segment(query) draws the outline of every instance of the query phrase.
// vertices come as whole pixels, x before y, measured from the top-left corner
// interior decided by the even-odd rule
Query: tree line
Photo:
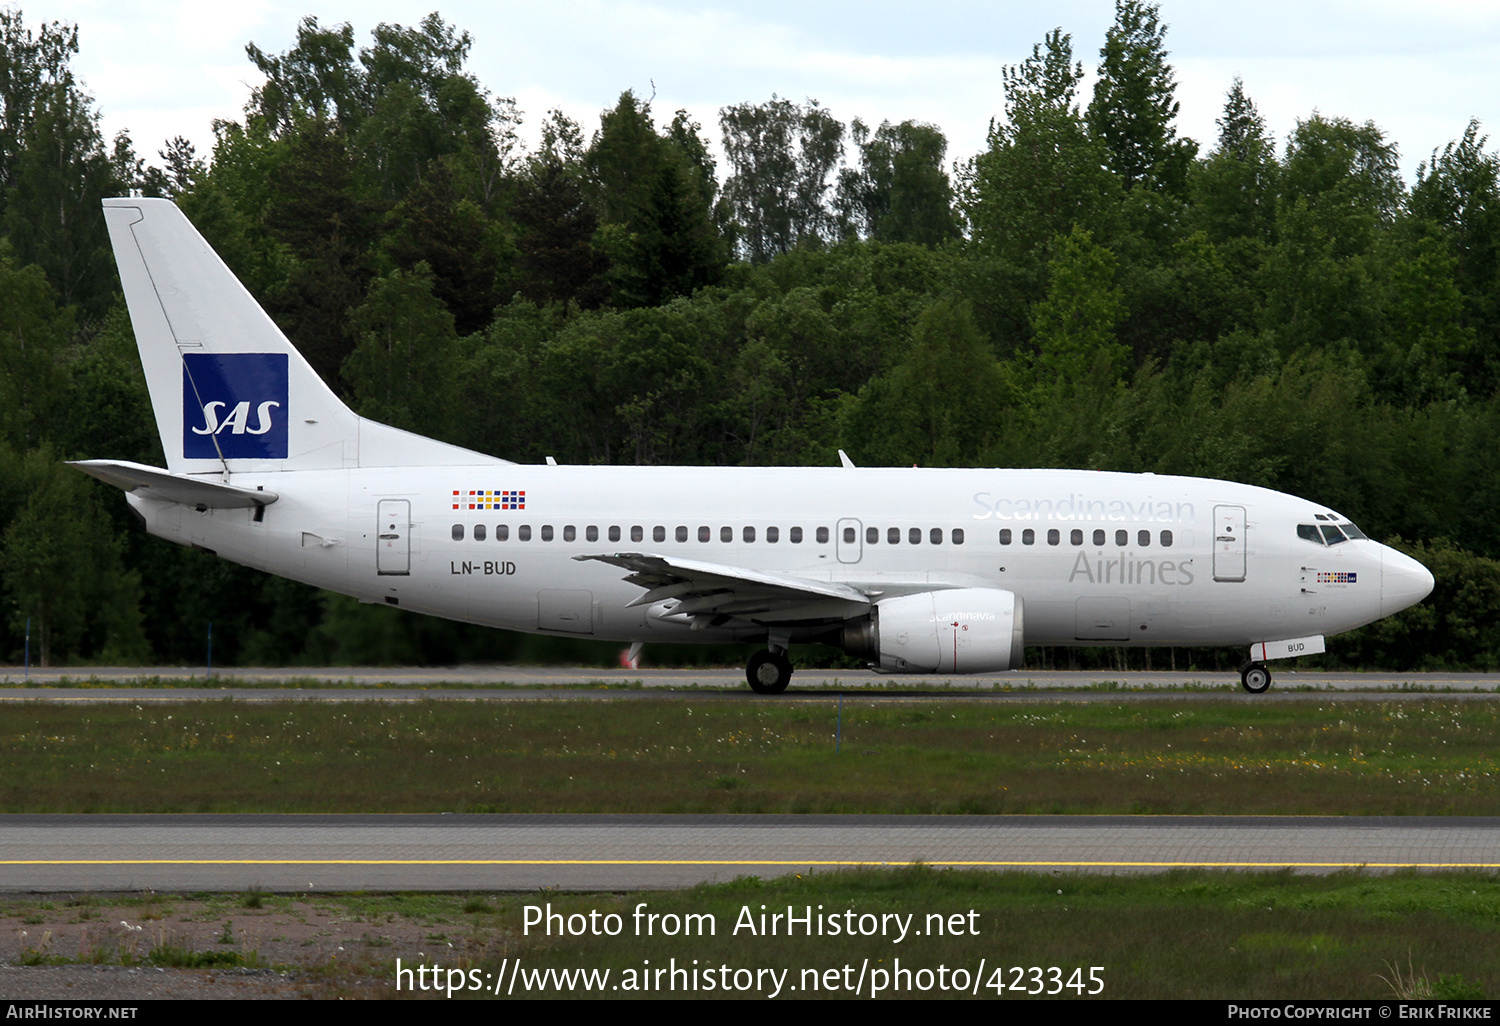
[[[325,379],[362,415],[514,460],[626,464],[834,464],[840,447],[862,465],[1070,467],[1210,476],[1263,485],[1325,503],[1429,563],[1439,582],[1428,602],[1334,645],[1328,661],[1394,668],[1500,667],[1500,526],[1493,516],[1500,468],[1500,161],[1476,122],[1402,181],[1395,144],[1375,125],[1311,113],[1283,140],[1273,139],[1242,82],[1228,82],[1217,138],[1201,143],[1176,134],[1176,82],[1156,4],[1118,0],[1088,96],[1072,38],[1059,28],[1003,73],[1003,101],[980,154],[949,156],[943,130],[925,122],[844,123],[821,104],[778,97],[724,107],[712,129],[625,91],[591,134],[557,110],[544,115],[534,150],[518,142],[523,113],[466,69],[472,38],[434,13],[417,26],[377,25],[363,46],[352,28],[303,19],[287,52],[246,51],[263,78],[238,121],[216,121],[210,154],[177,137],[147,160],[126,133],[104,139],[97,107],[69,67],[82,42],[77,27],[0,13],[0,659],[19,661],[29,619],[34,654],[55,662],[200,660],[211,620],[218,662],[434,661],[544,654],[562,643],[402,616],[259,574],[143,535],[116,493],[63,466],[64,459],[107,456],[163,464],[98,200],[132,190],[174,199]],[[1038,660],[1121,660],[1121,652],[1037,653]],[[1186,653],[1178,661],[1231,663],[1227,653]]]

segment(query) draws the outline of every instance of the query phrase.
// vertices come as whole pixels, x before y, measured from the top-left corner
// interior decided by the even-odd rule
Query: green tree
[[[711,164],[705,162],[707,146],[696,134],[697,127],[680,116],[666,133],[658,133],[652,121],[649,104],[642,104],[627,90],[613,109],[602,113],[600,129],[584,157],[585,181],[601,219],[600,243],[609,256],[615,288],[614,304],[626,307],[655,306],[716,281],[728,257],[712,217]]]
[[[375,280],[364,303],[351,314],[350,329],[356,341],[342,371],[353,405],[362,415],[410,431],[442,438],[452,437],[456,428],[452,403],[458,359],[453,316],[435,295],[431,270],[420,263],[410,274],[399,270]]]
[[[45,23],[35,32],[26,26],[20,9],[7,8],[0,11],[0,205],[14,182],[15,163],[29,144],[35,119],[58,88],[70,91],[75,85],[69,64],[79,47],[77,26],[57,22]]]
[[[461,170],[465,193],[490,212],[511,169],[517,117],[513,100],[492,98],[464,68],[473,40],[432,13],[414,27],[380,22],[372,32],[372,44],[354,53],[354,32],[348,24],[326,29],[310,16],[299,24],[296,44],[284,54],[269,55],[251,42],[246,53],[267,81],[254,91],[246,109],[247,127],[263,130],[273,139],[290,139],[304,132],[309,124],[326,125],[348,142],[358,156],[357,171],[365,192],[395,202],[423,180],[436,160],[449,158],[455,171]]]
[[[841,444],[863,465],[972,466],[994,442],[1010,397],[1009,384],[979,332],[966,303],[938,299],[921,316],[914,327],[911,348],[902,361],[846,401],[840,423]]]
[[[138,572],[123,565],[121,538],[101,508],[95,488],[88,479],[62,464],[54,450],[46,446],[22,455],[0,445],[0,474],[8,482],[7,494],[0,497],[0,521],[6,524],[0,536],[0,586],[3,590],[12,645],[18,640],[29,617],[40,665],[92,657],[130,663],[146,654],[140,614],[140,580]]]
[[[1466,393],[1462,375],[1475,343],[1475,332],[1465,324],[1463,298],[1456,280],[1457,261],[1435,237],[1417,238],[1414,252],[1394,265],[1385,289],[1385,343],[1377,368],[1377,389],[1401,406],[1461,398]]]
[[[944,166],[947,141],[938,127],[909,120],[895,126],[886,121],[872,134],[858,118],[850,124],[850,135],[860,154],[860,169],[846,169],[840,174],[838,206],[851,228],[867,239],[892,242],[912,242],[933,246],[959,237],[953,209],[953,191]]]
[[[1110,250],[1096,244],[1088,232],[1076,226],[1068,236],[1059,240],[1049,267],[1050,286],[1046,296],[1032,308],[1036,350],[1033,367],[1037,389],[1043,392],[1066,391],[1087,378],[1098,364],[1105,365],[1110,380],[1118,380],[1126,369],[1129,351],[1116,340],[1115,328],[1126,312],[1119,291],[1114,284],[1117,262]]]
[[[1158,21],[1158,5],[1140,0],[1116,0],[1116,17],[1100,53],[1100,63],[1092,101],[1088,110],[1088,123],[1093,136],[1104,144],[1109,166],[1128,190],[1140,186],[1181,195],[1185,189],[1187,173],[1198,148],[1191,140],[1177,138],[1174,123],[1180,106],[1175,98],[1175,80],[1164,44],[1166,26]]]
[[[1023,64],[1006,67],[1003,76],[1006,94],[1004,123],[991,125],[987,150],[971,160],[962,173],[962,204],[978,254],[996,259],[1020,276],[1024,304],[1034,302],[1042,292],[1049,244],[1079,225],[1098,239],[1109,239],[1118,228],[1121,182],[1107,168],[1104,147],[1091,133],[1077,106],[1076,93],[1083,67],[1072,59],[1071,37],[1059,30],[1050,33]]]
[[[293,133],[306,121],[334,122],[346,133],[356,130],[368,105],[363,71],[355,62],[353,29],[348,23],[325,30],[315,17],[307,16],[298,25],[295,45],[283,55],[268,55],[252,42],[246,45],[247,56],[265,78],[265,84],[253,90],[246,114],[260,120],[275,138]]]
[[[519,181],[510,212],[519,229],[515,270],[516,287],[522,296],[539,306],[552,303],[575,304],[582,309],[594,309],[604,304],[610,294],[606,276],[610,258],[593,244],[599,221],[593,207],[585,200],[578,177],[558,163],[548,160],[534,162],[530,172]]]
[[[79,304],[92,314],[101,313],[108,302],[114,272],[100,200],[124,192],[136,182],[117,173],[134,171],[128,138],[121,136],[116,141],[114,157],[106,151],[99,129],[99,118],[87,96],[71,84],[59,83],[40,91],[21,149],[11,165],[11,184],[5,200],[4,228],[22,262],[41,264],[65,304]]]
[[[1280,168],[1276,158],[1274,142],[1252,100],[1245,94],[1242,81],[1237,76],[1227,96],[1223,115],[1217,120],[1220,130],[1216,149],[1199,165],[1192,179],[1191,217],[1217,242],[1235,238],[1252,238],[1269,242],[1275,215],[1275,202]]]
[[[1276,226],[1277,241],[1266,262],[1268,293],[1264,325],[1275,333],[1283,352],[1347,339],[1371,356],[1379,348],[1384,258],[1379,243],[1389,232],[1400,209],[1403,193],[1395,149],[1373,123],[1357,125],[1345,119],[1325,119],[1317,115],[1298,124],[1289,140]]]
[[[1488,139],[1479,135],[1479,122],[1471,120],[1460,140],[1451,143],[1419,166],[1408,208],[1413,218],[1437,227],[1455,263],[1454,278],[1463,297],[1463,324],[1474,332],[1475,342],[1466,371],[1471,392],[1487,395],[1500,381],[1500,287],[1500,156],[1485,150]]]
[[[35,447],[61,427],[69,406],[65,399],[67,380],[62,358],[75,326],[72,311],[57,308],[55,293],[41,267],[35,264],[21,268],[0,240],[0,438],[22,453]]]
[[[735,359],[730,405],[734,436],[743,446],[743,462],[750,465],[781,465],[807,462],[813,448],[832,442],[821,419],[845,391],[856,390],[865,378],[849,374],[850,363],[858,363],[855,344],[843,331],[826,305],[826,290],[803,286],[764,298],[749,312],[744,321],[745,341]]]
[[[843,125],[811,99],[805,106],[773,96],[770,102],[761,105],[743,104],[722,108],[720,115],[723,144],[732,172],[725,184],[725,194],[737,226],[744,256],[753,262],[765,262],[800,245],[818,245],[834,236],[836,219],[828,199],[832,174],[842,155]]]
[[[337,387],[339,370],[353,345],[348,326],[349,311],[360,304],[373,273],[372,251],[377,235],[377,208],[361,195],[355,184],[354,160],[344,137],[324,122],[309,122],[284,144],[286,153],[279,166],[278,195],[263,215],[265,227],[297,257],[284,283],[267,297],[268,310],[324,380]]]
[[[490,225],[476,201],[461,197],[457,189],[454,174],[445,161],[439,163],[389,216],[393,224],[386,248],[402,268],[411,270],[423,262],[431,269],[434,291],[452,313],[458,333],[467,335],[483,329],[491,320],[498,301],[497,280],[500,270],[500,259]]]

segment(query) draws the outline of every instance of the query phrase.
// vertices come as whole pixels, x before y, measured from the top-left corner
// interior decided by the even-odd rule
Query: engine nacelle
[[[975,673],[1019,669],[1023,655],[1023,601],[1012,592],[998,589],[954,589],[928,592],[882,600],[873,605],[869,616],[845,625],[842,636],[843,646],[849,653],[870,659],[875,670],[891,673]]]

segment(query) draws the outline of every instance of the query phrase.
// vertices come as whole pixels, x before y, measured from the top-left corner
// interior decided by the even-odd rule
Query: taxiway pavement
[[[1301,871],[1500,868],[1500,818],[1388,817],[859,816],[379,815],[282,816],[214,815],[19,815],[0,818],[0,891],[243,890],[255,888],[283,892],[367,890],[605,890],[679,887],[740,877],[830,871],[841,867],[904,864],[1041,871],[1157,871],[1181,867],[1252,869],[1290,868]]]

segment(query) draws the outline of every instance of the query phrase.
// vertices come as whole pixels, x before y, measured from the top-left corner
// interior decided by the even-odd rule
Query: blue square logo
[[[183,354],[183,453],[185,458],[232,459],[285,459],[288,455],[288,357],[285,353],[210,354]]]

